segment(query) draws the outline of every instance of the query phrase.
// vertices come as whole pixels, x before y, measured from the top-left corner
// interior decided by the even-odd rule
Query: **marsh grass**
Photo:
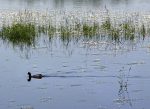
[[[35,43],[35,38],[37,35],[36,29],[34,25],[30,23],[27,24],[23,23],[15,23],[17,24],[13,24],[10,26],[3,26],[0,32],[0,38],[5,41],[11,42],[15,45],[25,44],[26,45],[31,46],[29,45],[34,45]]]
[[[142,36],[145,37],[146,33],[146,29],[144,24],[143,23],[140,31]]]
[[[90,40],[96,38],[94,37],[99,37],[104,36],[109,37],[109,39],[117,41],[134,40],[138,34],[139,34],[144,37],[145,37],[148,31],[148,26],[145,26],[145,23],[137,22],[138,26],[133,22],[134,18],[134,17],[123,15],[122,20],[116,15],[111,15],[111,12],[109,11],[106,12],[106,16],[104,13],[92,14],[95,12],[89,14],[88,16],[88,13],[80,14],[78,11],[78,14],[74,13],[67,14],[64,12],[60,12],[52,13],[52,15],[46,12],[46,14],[41,14],[38,12],[31,12],[26,10],[24,13],[14,14],[14,19],[8,19],[8,21],[12,20],[11,24],[7,24],[7,18],[11,17],[10,16],[6,16],[5,20],[2,24],[3,26],[1,27],[0,34],[0,38],[4,41],[10,42],[14,44],[15,45],[20,45],[22,44],[31,46],[35,45],[35,43],[37,36],[42,36],[43,34],[49,37],[51,41],[54,37],[59,36],[62,42],[68,43],[72,40],[76,40],[77,41],[83,38],[85,39],[89,39]],[[100,14],[101,16],[103,18],[100,18]],[[59,16],[60,18],[57,17]]]
[[[83,28],[82,32],[84,36],[88,36],[91,37],[96,35],[97,33],[98,35],[99,27],[95,22],[93,25],[89,25],[85,23],[83,24]]]
[[[119,41],[120,31],[120,30],[115,28],[111,28],[110,32],[111,30],[110,35],[112,38],[112,40]]]
[[[49,38],[51,41],[55,36],[59,36],[62,42],[66,45],[68,45],[71,40],[80,40],[81,36],[83,36],[85,40],[89,40],[94,39],[94,38],[99,36],[99,37],[103,35],[104,36],[109,36],[111,40],[120,41],[122,41],[122,37],[123,38],[126,40],[134,40],[134,39],[136,36],[136,31],[135,26],[129,23],[123,23],[121,24],[117,27],[113,26],[110,21],[106,21],[101,24],[103,25],[96,24],[98,23],[94,23],[91,25],[86,23],[82,24],[75,25],[74,28],[70,26],[66,26],[62,25],[58,28],[55,27],[51,25],[46,26],[48,25],[36,26],[35,24],[29,23],[19,23],[13,24],[10,26],[3,26],[0,32],[0,38],[4,41],[10,42],[14,44],[12,45],[24,45],[31,46],[35,45],[35,41],[38,36],[42,36],[42,34],[43,34],[50,37]],[[143,36],[145,36],[146,32],[145,26],[143,24],[140,29],[140,34]]]
[[[56,32],[56,28],[49,24],[48,26],[43,26],[45,25],[39,26],[38,27],[38,34],[42,34],[40,33],[50,36],[48,37],[52,37]],[[36,26],[35,27],[36,29]]]
[[[123,23],[122,25],[121,23],[121,27],[123,34],[123,35],[126,40],[130,39],[128,40],[133,40],[135,37],[135,33],[136,33],[134,25],[131,24],[133,23]]]
[[[102,23],[101,28],[107,32],[109,32],[111,30],[112,26],[111,21],[109,19],[107,20],[106,21]]]
[[[67,37],[71,36],[72,32],[71,32],[69,27],[68,26],[64,27],[66,26],[61,26],[60,28],[60,32],[62,39],[63,37]]]

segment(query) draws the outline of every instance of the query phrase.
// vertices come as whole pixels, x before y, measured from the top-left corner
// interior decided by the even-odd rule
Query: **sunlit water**
[[[35,47],[33,47],[21,50],[20,48],[14,47],[9,43],[5,43],[2,41],[0,41],[0,63],[1,61],[0,70],[1,77],[0,82],[0,109],[62,109],[149,109],[150,93],[149,95],[150,90],[149,86],[150,78],[150,72],[149,68],[150,64],[150,40],[148,36],[146,36],[145,40],[140,40],[136,43],[132,42],[132,41],[127,44],[113,45],[95,45],[87,43],[80,41],[77,43],[70,42],[68,46],[64,43],[59,38],[53,39],[52,43],[47,40],[39,39],[39,44]],[[61,7],[69,9],[78,8],[97,7],[101,6],[105,6],[104,1],[86,2],[77,2],[61,0],[49,1],[48,0],[42,1],[14,1],[8,0],[4,1],[0,0],[0,9],[4,10],[33,8],[32,9],[60,8]],[[144,9],[149,10],[147,1],[146,0],[142,2],[142,4],[140,1],[136,2],[135,1],[131,2],[127,1],[123,3],[119,1],[119,6],[114,2],[110,5],[111,1],[105,3],[109,6],[117,8],[123,6],[129,8],[133,6],[138,7],[145,6]],[[31,79],[31,82],[27,81],[28,77],[27,74],[28,70],[34,74],[41,73],[50,76],[38,80],[36,79]],[[139,5],[140,2],[142,5]]]

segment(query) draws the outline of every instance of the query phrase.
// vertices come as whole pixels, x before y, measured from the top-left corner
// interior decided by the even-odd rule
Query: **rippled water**
[[[45,39],[45,37],[37,40],[38,42],[37,46],[24,49],[14,47],[9,42],[5,43],[0,39],[0,72],[1,76],[0,83],[0,108],[3,109],[69,109],[149,109],[150,93],[149,83],[150,79],[150,72],[149,68],[150,64],[150,40],[147,34],[144,40],[142,39],[134,39],[138,41],[130,41],[128,40],[122,43],[115,43],[109,44],[102,42],[103,38],[99,39],[100,44],[93,44],[81,41],[69,41],[69,44],[57,37],[52,40]],[[111,7],[118,8],[124,6],[124,9],[128,8],[129,10],[134,5],[133,9],[144,6],[144,10],[149,10],[148,0],[140,1],[133,1],[119,2],[111,0],[108,2],[101,0],[95,0],[91,1],[83,0],[82,2],[77,0],[73,1],[61,0],[47,1],[49,0],[40,1],[42,0],[20,0],[22,1],[0,0],[0,10],[23,9],[29,8],[32,9],[48,9],[65,8],[69,9],[80,8],[95,8],[106,5]],[[36,79],[32,78],[31,81],[27,81],[28,77],[27,72],[31,71],[34,74],[40,73],[48,76],[41,79]]]
[[[46,109],[50,108],[55,109],[63,109],[67,108],[74,109],[80,109],[84,108],[89,109],[131,109],[149,109],[149,102],[150,98],[149,93],[149,83],[150,79],[149,68],[150,63],[149,60],[149,40],[148,36],[144,41],[140,41],[139,43],[132,46],[128,47],[128,49],[120,49],[109,47],[105,49],[101,46],[86,45],[81,42],[75,45],[70,42],[70,46],[64,46],[60,40],[55,38],[51,44],[50,41],[46,47],[41,40],[41,45],[37,48],[31,48],[28,50],[20,51],[20,49],[14,48],[14,49],[6,44],[1,43],[1,59],[0,57],[1,64],[0,66],[1,70],[0,89],[1,87],[0,94],[1,97],[0,102],[0,108],[5,109],[26,109],[30,108],[39,109]],[[36,79],[32,78],[30,82],[27,81],[28,77],[27,74],[28,70],[34,74],[39,73],[49,76],[41,79]]]

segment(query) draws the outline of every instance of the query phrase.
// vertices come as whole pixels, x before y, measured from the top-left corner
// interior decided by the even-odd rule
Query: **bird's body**
[[[35,74],[37,75],[33,75],[30,77],[40,79],[43,77],[42,74]]]

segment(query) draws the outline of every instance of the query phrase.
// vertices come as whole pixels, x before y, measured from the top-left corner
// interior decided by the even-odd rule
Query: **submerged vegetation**
[[[34,12],[25,10],[25,11],[17,13],[10,13],[4,14],[1,25],[0,36],[0,37],[3,41],[10,42],[14,45],[21,45],[34,46],[36,41],[37,36],[41,36],[44,35],[49,36],[50,39],[58,35],[63,42],[68,42],[72,39],[80,40],[80,37],[86,39],[96,38],[100,38],[101,36],[105,36],[114,41],[119,42],[126,40],[130,40],[132,41],[137,37],[141,36],[144,38],[148,34],[147,29],[148,31],[150,26],[149,26],[147,22],[142,22],[145,21],[145,16],[143,17],[140,16],[135,13],[128,14],[128,16],[123,14],[115,15],[114,13],[102,12],[97,11],[93,12],[90,11],[89,13],[83,12],[63,12],[62,11],[50,12],[51,13],[45,12],[44,14],[39,12]],[[150,20],[148,15],[147,19]],[[132,15],[135,14],[135,16]]]

